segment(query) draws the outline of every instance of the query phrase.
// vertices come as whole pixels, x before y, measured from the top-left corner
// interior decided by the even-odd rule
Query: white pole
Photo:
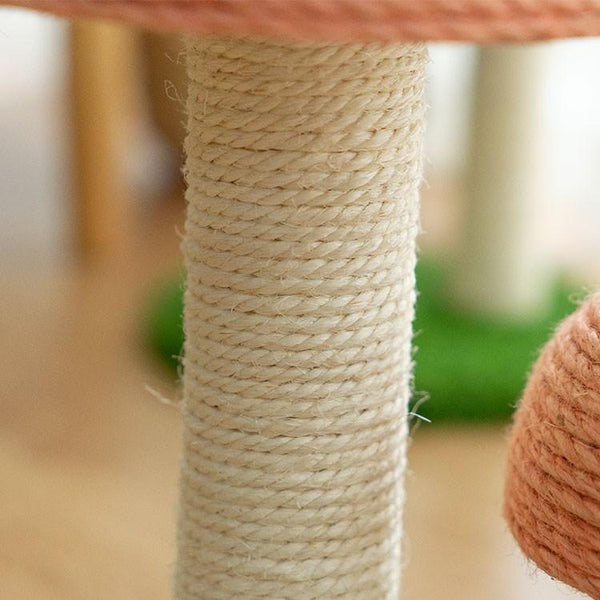
[[[176,600],[328,600],[397,600],[399,595],[401,530],[414,293],[415,238],[418,227],[418,189],[421,171],[425,47],[420,44],[387,45],[375,44],[332,45],[208,38],[190,42],[188,66],[190,79],[187,151],[188,209],[184,249],[186,258],[184,412],[185,436],[182,464],[178,559],[175,580]]]
[[[537,225],[542,209],[542,182],[543,136],[540,104],[546,52],[544,46],[491,46],[481,49],[476,79],[469,166],[466,179],[466,200],[462,252],[456,268],[453,290],[454,299],[465,308],[494,316],[513,318],[527,318],[543,308],[547,295],[546,275],[540,250]]]

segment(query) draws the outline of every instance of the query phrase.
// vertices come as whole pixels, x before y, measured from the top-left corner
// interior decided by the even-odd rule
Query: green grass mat
[[[184,282],[182,276],[161,283],[150,295],[146,312],[144,328],[146,341],[155,355],[175,373],[179,372],[182,353],[183,339],[183,296]]]
[[[414,384],[415,396],[413,408],[418,414],[434,421],[450,420],[459,421],[484,421],[502,419],[510,417],[525,385],[528,374],[541,349],[559,322],[576,308],[570,296],[573,289],[559,282],[554,287],[547,312],[536,319],[526,322],[504,322],[459,313],[450,309],[444,299],[444,270],[440,265],[422,260],[417,271],[417,286],[419,290],[414,328],[415,362]]]

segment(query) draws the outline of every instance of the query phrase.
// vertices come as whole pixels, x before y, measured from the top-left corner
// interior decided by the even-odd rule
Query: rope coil
[[[423,45],[331,45],[208,38],[190,40],[188,54],[190,82],[187,151],[188,207],[184,248],[188,280],[185,300],[184,439],[175,595],[178,600],[279,599],[283,600],[374,599],[397,600],[399,592],[401,529],[414,293],[415,238],[418,228],[418,192],[422,160],[423,84],[426,55]]]
[[[43,10],[70,17],[103,17],[163,30],[230,35],[260,35],[296,39],[336,41],[415,41],[448,40],[477,42],[526,41],[567,37],[600,35],[600,5],[597,0],[418,0],[269,0],[250,2],[231,0],[3,0],[5,4]]]
[[[588,594],[596,600],[600,600],[600,294],[595,294],[561,325],[539,358],[520,404],[511,437],[508,473],[505,495],[505,514],[512,531],[525,554],[551,575]]]

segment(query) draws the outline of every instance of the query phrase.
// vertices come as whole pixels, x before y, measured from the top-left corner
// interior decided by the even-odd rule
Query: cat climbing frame
[[[5,4],[44,10],[71,17],[105,17],[165,30],[189,32],[188,47],[187,223],[183,244],[187,273],[185,304],[184,435],[174,596],[178,600],[329,600],[397,600],[400,591],[403,486],[411,364],[411,327],[414,298],[415,237],[418,229],[418,190],[422,173],[423,89],[427,40],[520,41],[600,34],[600,2],[594,0],[150,0],[11,0]]]

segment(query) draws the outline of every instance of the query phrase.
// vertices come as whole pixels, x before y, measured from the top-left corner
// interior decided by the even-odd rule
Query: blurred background
[[[185,91],[181,41],[103,23],[66,22],[5,8],[0,11],[0,336],[0,600],[88,600],[105,597],[123,600],[167,598],[173,560],[180,425],[177,413],[182,265],[179,253],[184,208],[181,170]],[[479,49],[463,44],[432,44],[427,95],[429,109],[418,279],[415,398],[408,487],[405,600],[555,600],[573,598],[574,594],[524,562],[500,516],[507,426],[530,365],[558,320],[600,282],[600,111],[600,39]]]

